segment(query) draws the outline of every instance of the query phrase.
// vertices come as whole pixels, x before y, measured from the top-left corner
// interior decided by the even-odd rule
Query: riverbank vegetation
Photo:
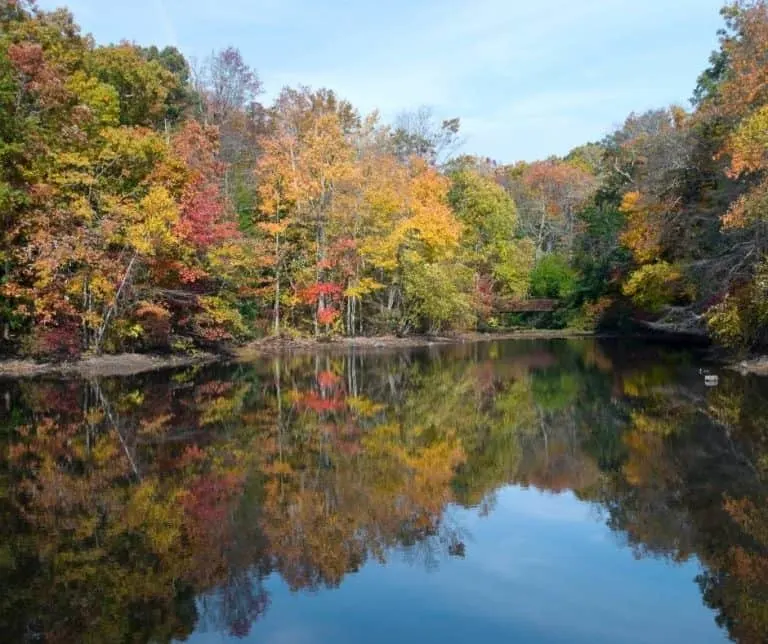
[[[675,106],[629,116],[623,126],[602,141],[581,146],[564,157],[510,165],[456,153],[462,138],[459,118],[437,122],[426,107],[400,116],[393,125],[358,110],[329,89],[284,88],[271,105],[262,104],[260,78],[233,47],[192,66],[178,50],[122,43],[103,46],[83,34],[68,11],[42,12],[27,1],[15,0],[0,5],[0,350],[7,354],[61,358],[87,353],[206,349],[270,335],[378,335],[497,329],[525,325],[588,329],[618,327],[632,319],[660,328],[706,333],[734,349],[749,350],[768,343],[768,262],[765,258],[768,209],[768,5],[762,0],[726,5],[720,44],[695,89],[691,109]],[[527,314],[516,304],[529,298],[557,299],[556,310]]]

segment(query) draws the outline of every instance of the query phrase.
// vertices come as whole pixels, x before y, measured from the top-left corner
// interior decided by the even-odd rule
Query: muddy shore
[[[274,356],[322,351],[344,351],[352,348],[368,351],[377,351],[401,348],[412,348],[517,339],[548,339],[590,337],[609,337],[608,335],[566,330],[521,330],[508,332],[490,333],[468,333],[438,336],[417,335],[402,337],[395,336],[314,338],[265,338],[218,353],[204,353],[163,355],[141,354],[122,354],[85,357],[79,360],[64,362],[39,362],[18,359],[0,360],[0,379],[23,378],[41,376],[79,377],[88,378],[129,376],[147,372],[220,362],[247,362]],[[762,356],[731,363],[721,355],[712,359],[744,375],[768,376],[768,356]],[[646,334],[631,334],[633,338],[643,339]],[[654,334],[646,337],[659,337]]]
[[[304,338],[267,338],[249,343],[226,352],[166,355],[126,354],[91,356],[74,361],[58,362],[39,362],[18,359],[0,360],[0,378],[20,378],[46,375],[92,377],[127,376],[141,373],[188,366],[230,361],[244,362],[282,354],[354,348],[369,350],[378,350],[394,348],[410,348],[513,339],[547,339],[592,336],[590,333],[571,331],[530,330],[501,333],[469,333],[446,336],[408,336],[404,337],[388,336],[320,339]]]
[[[8,360],[0,361],[0,378],[22,378],[49,375],[68,377],[75,376],[90,378],[116,376],[127,376],[147,372],[215,362],[224,357],[213,354],[204,353],[192,355],[175,355],[123,354],[86,357],[76,361],[66,362],[36,362],[28,360]]]
[[[743,375],[749,375],[768,376],[768,356],[763,355],[749,359],[743,360],[729,366]]]

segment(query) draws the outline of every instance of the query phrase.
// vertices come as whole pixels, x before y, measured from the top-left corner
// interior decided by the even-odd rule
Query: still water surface
[[[764,642],[768,621],[768,381],[721,371],[719,387],[706,388],[696,353],[657,345],[603,340],[497,342],[407,351],[270,358],[257,363],[182,370],[125,379],[0,381],[0,606],[0,642],[262,642],[279,644],[327,642],[611,642]]]

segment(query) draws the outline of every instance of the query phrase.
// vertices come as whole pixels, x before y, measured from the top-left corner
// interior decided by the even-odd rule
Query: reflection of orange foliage
[[[337,411],[344,409],[345,405],[344,400],[338,396],[330,398],[324,398],[315,392],[312,391],[300,394],[297,401],[298,406],[318,413]]]
[[[752,548],[748,551],[741,546],[734,547],[731,551],[734,563],[735,573],[747,583],[754,584],[768,584],[768,507],[757,507],[751,499],[743,499],[735,500],[728,497],[724,503],[724,508],[745,533],[751,537],[759,548]]]
[[[629,450],[629,457],[623,467],[623,472],[626,479],[631,485],[642,485],[655,480],[659,482],[667,479],[667,475],[662,471],[663,460],[658,457],[663,453],[664,446],[663,437],[651,433],[640,431],[630,431],[624,436],[624,441]]]
[[[318,385],[322,388],[332,388],[338,383],[340,379],[337,375],[330,371],[321,371],[316,377]]]
[[[211,475],[201,476],[189,486],[183,500],[183,507],[190,521],[190,528],[197,534],[210,536],[219,535],[228,525],[227,519],[229,512],[230,503],[241,490],[242,480],[239,476],[231,473],[221,475]]]
[[[66,632],[60,640],[81,641],[98,618],[118,633],[125,615],[138,606],[156,605],[172,613],[178,587],[189,588],[193,596],[232,594],[233,602],[253,607],[225,622],[232,633],[245,633],[249,622],[268,606],[265,595],[247,595],[257,578],[279,573],[294,590],[337,585],[369,559],[385,560],[392,549],[426,542],[432,548],[452,541],[444,510],[449,503],[480,503],[501,485],[514,482],[556,492],[571,489],[604,505],[633,544],[680,560],[695,552],[733,603],[726,609],[740,618],[739,632],[759,632],[763,580],[768,574],[765,553],[767,521],[758,501],[726,501],[725,508],[734,521],[717,512],[718,527],[737,532],[739,537],[721,546],[696,520],[701,491],[690,502],[679,445],[683,415],[665,397],[664,380],[635,365],[634,395],[615,392],[620,401],[612,410],[610,383],[618,370],[592,345],[570,356],[535,348],[487,361],[477,347],[455,347],[450,359],[398,365],[398,372],[368,364],[362,378],[353,356],[329,357],[321,370],[314,355],[238,367],[227,383],[183,373],[163,387],[148,378],[139,390],[84,391],[84,385],[30,385],[27,401],[33,412],[7,436],[8,514],[33,530],[11,535],[37,557],[38,571],[57,570],[48,594],[46,572],[35,572],[29,585],[37,613],[53,597],[59,610],[48,632]],[[537,388],[529,369],[576,362],[588,373],[589,398],[545,407],[551,389]],[[597,422],[617,422],[607,439],[594,429]],[[713,477],[700,485],[720,490]],[[194,397],[179,391],[185,380]],[[115,617],[99,614],[105,604]],[[347,383],[356,396],[344,398]],[[610,444],[593,447],[593,438]],[[235,581],[250,580],[238,591]],[[706,448],[695,442],[696,455]]]
[[[615,371],[615,367],[609,356],[603,351],[598,343],[594,343],[587,346],[584,357],[585,363],[589,365],[593,365],[598,369],[603,372],[610,374]],[[601,298],[602,301],[607,298]]]

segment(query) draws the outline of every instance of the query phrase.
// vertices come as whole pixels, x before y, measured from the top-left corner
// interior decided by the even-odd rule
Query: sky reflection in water
[[[720,387],[705,388],[696,353],[624,341],[572,340],[492,343],[403,352],[298,355],[253,363],[86,382],[37,380],[0,382],[0,393],[9,400],[0,433],[0,630],[4,641],[83,642],[261,642],[276,643],[429,641],[616,642],[761,642],[768,625],[768,457],[768,390],[766,382],[721,371]]]

